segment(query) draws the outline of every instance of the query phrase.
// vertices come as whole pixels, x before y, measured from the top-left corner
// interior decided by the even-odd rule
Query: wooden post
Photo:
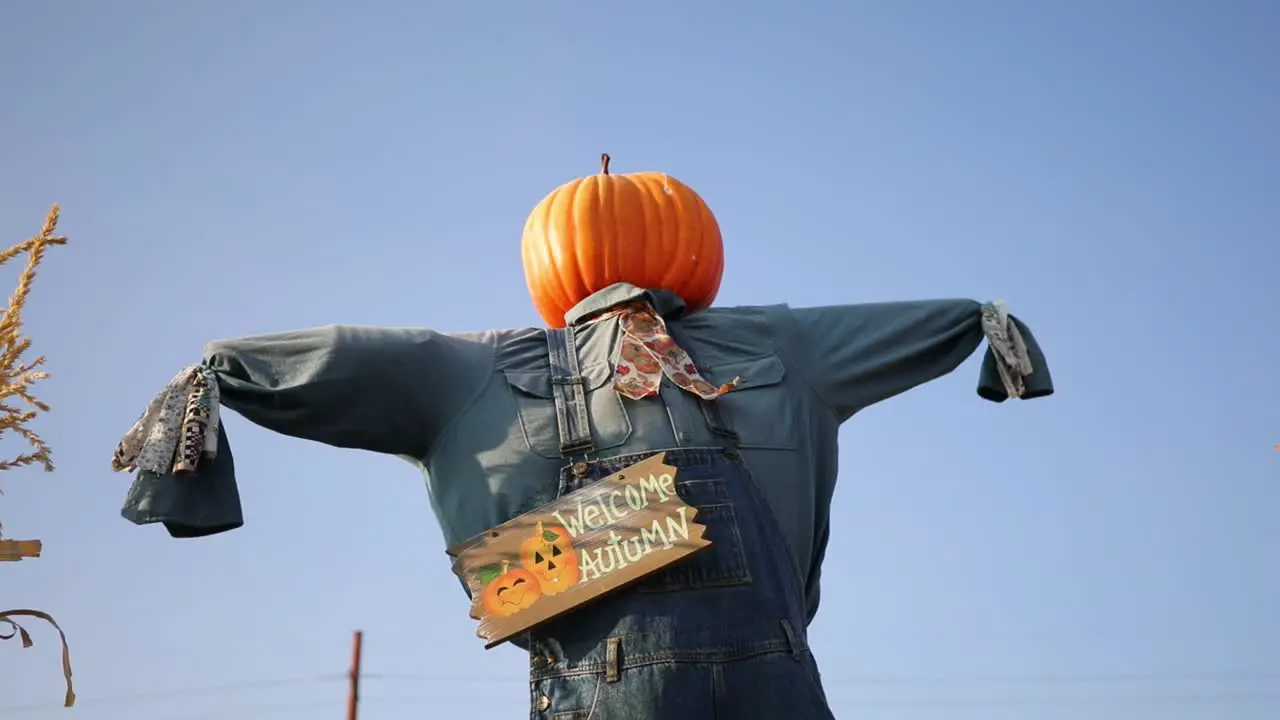
[[[359,682],[361,674],[362,644],[362,631],[354,631],[352,658],[349,676],[349,694],[347,710],[347,720],[357,720],[359,693]]]

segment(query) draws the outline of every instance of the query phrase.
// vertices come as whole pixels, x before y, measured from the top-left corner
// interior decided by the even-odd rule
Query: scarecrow
[[[998,304],[956,299],[812,307],[712,307],[723,271],[722,238],[714,215],[696,192],[665,173],[610,174],[606,154],[600,173],[564,184],[541,201],[524,225],[522,253],[528,288],[547,327],[446,334],[426,329],[334,326],[212,342],[200,364],[182,370],[157,397],[115,451],[114,469],[137,471],[122,514],[135,524],[162,523],[173,537],[200,537],[234,529],[243,524],[229,441],[218,417],[223,406],[270,430],[327,444],[403,456],[421,468],[446,542],[455,546],[660,454],[675,471],[674,492],[696,512],[709,546],[511,639],[530,655],[532,717],[617,720],[654,718],[831,719],[806,631],[817,610],[836,471],[838,428],[859,410],[949,373],[988,340],[977,393],[989,401],[1046,396],[1054,392],[1046,362],[1030,330]],[[548,601],[556,577],[579,583],[588,573],[545,561],[568,537],[539,525],[538,545],[523,547],[524,567],[501,567],[479,603],[506,614]]]

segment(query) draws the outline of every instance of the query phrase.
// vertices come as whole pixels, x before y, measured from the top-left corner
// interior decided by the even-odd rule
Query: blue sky
[[[0,239],[16,241],[36,231],[49,203],[61,201],[71,246],[51,250],[27,314],[28,329],[54,375],[41,389],[55,409],[36,426],[53,445],[58,473],[6,472],[0,514],[10,535],[44,539],[45,558],[0,568],[0,605],[50,609],[70,633],[83,720],[342,717],[351,630],[366,631],[365,720],[404,720],[432,715],[515,717],[526,711],[525,660],[512,647],[483,651],[447,563],[421,478],[402,461],[296,441],[230,418],[248,526],[218,538],[178,541],[117,516],[129,478],[108,472],[111,449],[155,391],[211,339],[334,323],[423,325],[446,331],[540,324],[525,291],[517,244],[525,214],[558,183],[593,171],[606,150],[618,171],[661,169],[699,189],[722,223],[728,261],[719,304],[819,304],[960,296],[1006,300],[1043,341],[1060,391],[1050,400],[995,406],[976,397],[977,357],[949,376],[864,412],[845,425],[821,613],[810,630],[836,716],[905,720],[1256,720],[1280,714],[1280,475],[1276,317],[1280,214],[1279,5],[1258,0],[1200,1],[731,3],[131,2],[51,1],[0,8]],[[0,643],[0,715],[17,720],[63,717],[56,635],[39,627],[34,650]]]

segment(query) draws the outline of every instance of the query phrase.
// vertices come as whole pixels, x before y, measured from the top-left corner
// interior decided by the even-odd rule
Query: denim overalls
[[[713,401],[701,403],[708,427],[722,442],[722,447],[668,449],[665,462],[677,468],[677,491],[685,502],[694,507],[712,545],[652,575],[535,629],[515,643],[531,652],[531,717],[535,720],[828,720],[832,719],[807,640],[803,587],[789,550]],[[558,493],[560,497],[654,454],[640,453],[596,460],[572,329],[547,331],[561,454],[570,463],[560,472]]]

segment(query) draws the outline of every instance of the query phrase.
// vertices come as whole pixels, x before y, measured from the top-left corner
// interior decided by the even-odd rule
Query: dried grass
[[[54,470],[50,449],[43,439],[26,425],[50,408],[33,396],[32,385],[48,376],[45,372],[37,370],[45,361],[43,355],[28,362],[23,357],[31,345],[31,340],[22,335],[22,311],[28,298],[38,268],[48,247],[66,244],[67,238],[54,235],[60,214],[59,206],[55,204],[51,208],[39,234],[0,253],[0,266],[24,252],[27,257],[26,265],[19,275],[18,284],[0,320],[0,436],[12,432],[24,439],[31,450],[8,459],[0,459],[0,471],[35,465],[42,466],[47,473]],[[0,641],[19,637],[24,649],[33,645],[29,631],[15,621],[13,617],[33,617],[48,622],[58,631],[62,644],[62,665],[66,684],[65,707],[72,707],[75,701],[68,647],[62,630],[49,614],[38,610],[17,609],[0,611]],[[0,534],[0,561],[39,557],[42,544],[37,540],[17,541],[4,539]]]

